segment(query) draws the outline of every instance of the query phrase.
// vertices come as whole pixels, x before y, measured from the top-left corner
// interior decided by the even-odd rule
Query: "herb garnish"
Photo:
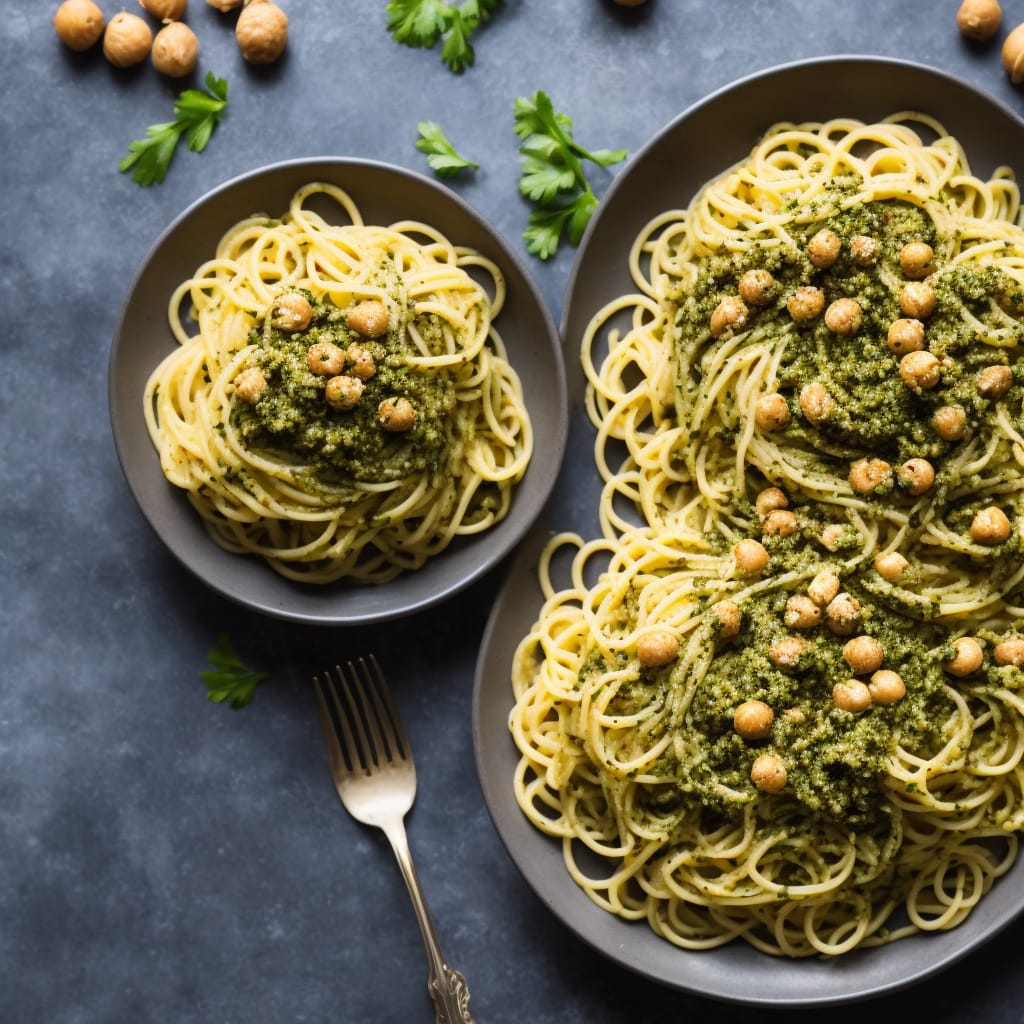
[[[221,635],[218,639],[216,647],[207,655],[212,667],[201,672],[201,676],[208,689],[207,697],[211,702],[220,703],[227,701],[234,709],[239,709],[247,705],[253,698],[254,692],[258,684],[267,677],[268,673],[250,669],[241,659],[227,635]]]
[[[465,0],[457,5],[438,0],[392,0],[387,4],[388,28],[396,42],[415,48],[432,48],[441,39],[441,60],[454,72],[459,73],[474,63],[475,55],[470,39],[481,23],[488,20],[499,5],[500,0]]]
[[[217,79],[208,71],[205,80],[207,90],[187,89],[180,94],[174,106],[175,121],[152,125],[147,128],[145,138],[130,143],[128,155],[119,163],[119,170],[123,172],[134,166],[132,180],[143,186],[163,182],[179,140],[183,134],[190,150],[200,152],[205,148],[216,125],[223,115],[227,100],[228,87],[226,79]]]
[[[436,173],[445,176],[451,176],[464,169],[477,169],[479,165],[458,153],[446,136],[438,122],[426,121],[417,125],[420,138],[416,143],[416,148],[427,155],[427,162]]]
[[[514,105],[515,120],[514,129],[520,139],[521,171],[519,191],[538,207],[529,217],[529,227],[523,235],[529,252],[545,260],[556,253],[563,231],[572,245],[578,244],[596,208],[598,200],[586,177],[583,161],[587,160],[604,167],[623,161],[628,154],[624,149],[587,151],[574,141],[571,118],[555,111],[551,99],[542,91],[538,91],[533,98],[518,98]]]

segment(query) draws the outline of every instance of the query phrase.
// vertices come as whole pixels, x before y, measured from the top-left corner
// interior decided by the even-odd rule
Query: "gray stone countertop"
[[[6,321],[0,351],[0,587],[0,1020],[9,1024],[281,1024],[332,1020],[362,1024],[431,1020],[423,952],[404,887],[381,837],[346,817],[330,783],[307,679],[318,666],[356,651],[384,650],[420,768],[420,794],[408,826],[414,853],[448,958],[469,978],[473,1014],[487,1024],[595,1024],[679,1020],[716,1022],[812,1019],[809,1012],[743,1008],[669,990],[606,961],[556,920],[523,881],[493,829],[475,775],[470,716],[475,658],[500,571],[435,610],[381,626],[330,630],[267,619],[218,597],[181,568],[146,523],[130,496],[113,448],[107,408],[107,364],[114,327],[131,279],[162,229],[211,187],[273,160],[327,154],[357,155],[428,172],[414,145],[418,120],[437,119],[483,169],[452,186],[521,252],[557,321],[574,253],[566,247],[547,264],[525,255],[520,238],[528,211],[518,194],[512,99],[543,89],[572,117],[581,143],[636,151],[690,103],[746,74],[792,60],[844,52],[911,59],[956,73],[1021,113],[1024,95],[1009,84],[996,47],[970,47],[956,34],[954,2],[822,3],[817,0],[655,0],[629,13],[604,0],[509,0],[477,38],[477,64],[459,77],[444,69],[436,52],[401,47],[388,36],[384,0],[281,0],[292,21],[287,56],[269,70],[244,66],[233,44],[231,19],[194,0],[187,16],[201,40],[200,66],[230,79],[229,112],[203,154],[179,152],[164,183],[144,190],[117,169],[130,141],[169,116],[181,84],[160,78],[149,65],[117,72],[95,51],[76,55],[59,44],[50,23],[57,4],[2,1],[0,141],[4,227],[0,250],[0,308]],[[823,1011],[832,1022],[882,1018],[1008,1024],[1024,1021],[1023,921],[923,985],[866,1004]],[[199,674],[218,635],[227,633],[249,662],[271,673],[251,705],[240,712],[209,702]],[[1024,4],[1005,3],[1009,25],[1024,19]],[[99,0],[109,18],[121,5]]]

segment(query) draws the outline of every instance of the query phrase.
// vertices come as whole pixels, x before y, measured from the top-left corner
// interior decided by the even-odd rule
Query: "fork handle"
[[[427,988],[435,1007],[436,1024],[475,1024],[469,1010],[469,992],[465,977],[445,962],[438,938],[412,858],[403,822],[398,823],[384,829],[393,849],[411,898],[428,957],[429,965]]]

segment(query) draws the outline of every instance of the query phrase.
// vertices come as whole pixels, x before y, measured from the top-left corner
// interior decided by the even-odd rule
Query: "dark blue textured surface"
[[[839,52],[892,55],[951,70],[1022,112],[1024,95],[1007,82],[996,47],[967,47],[955,32],[955,3],[822,4],[808,0],[655,0],[629,14],[602,0],[510,0],[478,38],[476,66],[457,78],[430,52],[400,48],[386,34],[384,0],[281,0],[292,20],[287,59],[263,71],[243,66],[231,37],[231,20],[193,0],[187,17],[201,39],[200,67],[230,79],[230,111],[204,154],[179,153],[164,185],[142,190],[116,168],[130,141],[169,113],[181,84],[161,79],[148,67],[116,73],[97,52],[73,55],[56,40],[49,21],[56,4],[2,2],[0,168],[5,224],[0,249],[0,438],[0,653],[0,1021],[223,1024],[338,1021],[366,1024],[431,1020],[423,952],[404,887],[382,837],[347,818],[331,787],[308,686],[309,674],[339,657],[376,649],[386,663],[420,768],[420,795],[408,823],[414,854],[448,958],[468,978],[474,1015],[483,1024],[609,1024],[697,1019],[714,1024],[806,1018],[811,1014],[734,1008],[665,990],[608,964],[562,928],[526,887],[491,828],[474,773],[469,704],[478,643],[499,573],[429,614],[369,629],[307,629],[256,616],[209,593],[174,562],[134,507],[114,454],[106,408],[107,354],[124,291],[155,238],[181,209],[224,180],[276,159],[321,154],[355,155],[426,169],[414,146],[418,120],[438,119],[459,148],[484,166],[455,188],[517,246],[528,212],[518,196],[512,101],[543,87],[570,116],[584,146],[638,149],[688,104],[744,74],[790,60]],[[923,986],[874,1003],[823,1011],[831,1021],[908,1018],[1017,1024],[1024,1019],[1024,975],[1017,967],[1023,921],[976,954]],[[199,672],[220,632],[273,678],[242,713],[207,703]],[[573,252],[529,265],[557,320]]]

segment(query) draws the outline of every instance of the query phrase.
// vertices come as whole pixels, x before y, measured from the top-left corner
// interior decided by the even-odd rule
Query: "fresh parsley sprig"
[[[432,48],[441,40],[441,59],[453,72],[460,73],[475,62],[475,52],[470,40],[482,22],[487,22],[500,4],[500,0],[465,0],[457,5],[440,0],[390,0],[386,8],[389,30],[396,41],[414,48]]]
[[[207,697],[211,702],[220,703],[227,701],[233,708],[239,709],[250,703],[253,698],[256,687],[267,677],[268,673],[250,669],[241,659],[228,636],[220,635],[215,648],[207,655],[212,668],[202,671],[201,676],[208,689]]]
[[[427,155],[427,163],[437,173],[444,176],[451,176],[463,170],[478,169],[479,164],[461,155],[447,138],[440,125],[432,120],[418,123],[417,128],[420,137],[416,143],[416,148]]]
[[[146,130],[146,137],[130,143],[128,155],[119,163],[119,170],[123,172],[134,167],[132,180],[145,187],[164,180],[179,141],[183,135],[190,151],[200,152],[205,148],[217,123],[223,117],[227,101],[228,87],[227,81],[208,72],[205,78],[206,90],[188,89],[181,93],[174,105],[175,121],[151,125]]]
[[[542,259],[550,258],[556,252],[563,232],[573,246],[578,244],[599,202],[585,174],[584,160],[606,168],[627,158],[626,150],[587,150],[574,141],[572,121],[566,114],[556,112],[550,98],[541,90],[531,98],[518,98],[514,105],[514,130],[521,140],[519,151],[521,159],[520,192],[537,207],[529,217],[529,227],[524,233],[528,251]]]

